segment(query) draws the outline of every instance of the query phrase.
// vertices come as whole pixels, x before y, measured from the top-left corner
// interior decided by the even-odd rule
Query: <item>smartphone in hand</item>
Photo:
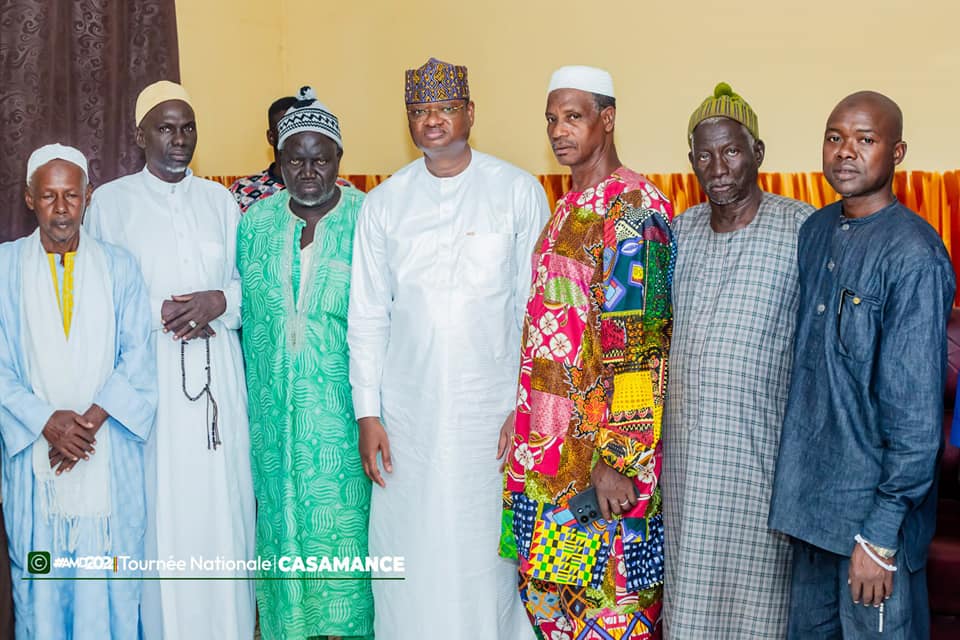
[[[568,503],[568,508],[579,525],[586,526],[596,521],[603,521],[601,512],[598,501],[595,487],[591,487],[571,497]],[[634,491],[639,496],[639,492],[634,484]]]

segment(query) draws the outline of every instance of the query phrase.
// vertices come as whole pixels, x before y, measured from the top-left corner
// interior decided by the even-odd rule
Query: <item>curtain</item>
[[[960,171],[936,172],[913,171],[896,173],[893,186],[895,194],[909,208],[917,212],[937,230],[951,256],[955,271],[960,275]],[[759,178],[760,185],[766,191],[805,201],[818,208],[835,201],[838,197],[821,173],[760,173]],[[694,174],[673,173],[669,174],[645,174],[653,183],[664,192],[674,205],[676,212],[681,213],[689,207],[706,200]],[[571,187],[570,174],[548,174],[538,176],[552,205]],[[363,191],[368,191],[385,180],[389,175],[365,175],[342,175]],[[228,187],[238,176],[209,176]],[[960,307],[960,291],[954,303]]]
[[[77,147],[89,157],[91,183],[97,185],[143,167],[142,153],[135,145],[134,101],[142,88],[159,79],[180,80],[174,0],[3,0],[0,4],[0,182],[0,242],[27,235],[35,228],[35,219],[23,202],[26,160],[34,149],[46,143],[59,142]]]

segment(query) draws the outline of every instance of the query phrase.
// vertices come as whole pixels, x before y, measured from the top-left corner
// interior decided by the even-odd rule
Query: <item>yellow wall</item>
[[[273,157],[265,138],[267,123],[266,108],[286,88],[280,67],[279,35],[282,29],[282,13],[267,14],[261,10],[267,3],[250,0],[177,0],[176,4],[180,58],[181,80],[195,102],[199,140],[192,168],[197,174],[212,175],[250,173],[263,169]]]
[[[276,0],[272,3],[237,0],[178,0],[182,78],[197,103],[202,138],[194,168],[200,174],[238,174],[262,169],[269,157],[263,137],[266,105],[275,98],[308,83],[340,118],[345,144],[343,173],[388,173],[417,156],[408,139],[403,102],[403,71],[433,56],[468,66],[478,116],[471,140],[477,148],[503,157],[534,173],[561,172],[546,143],[543,118],[545,90],[552,69],[563,64],[591,64],[608,68],[614,76],[619,106],[617,137],[621,158],[635,169],[648,172],[688,171],[685,131],[689,113],[723,79],[746,97],[759,114],[761,135],[767,143],[766,171],[817,171],[823,124],[832,106],[846,94],[865,87],[885,92],[899,102],[906,115],[907,169],[943,170],[960,167],[960,127],[956,123],[960,92],[960,46],[956,38],[960,4],[950,0],[909,3],[902,0],[808,0],[802,3],[760,0],[726,3],[704,0],[668,2],[632,1],[589,3],[579,0],[480,0],[472,3],[426,0],[347,2]],[[262,8],[272,5],[276,11],[269,17]]]

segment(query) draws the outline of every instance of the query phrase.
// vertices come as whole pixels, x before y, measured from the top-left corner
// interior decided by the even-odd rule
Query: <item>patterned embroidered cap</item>
[[[759,139],[758,120],[757,115],[746,101],[732,90],[729,84],[722,82],[716,85],[713,95],[706,98],[690,117],[688,128],[688,142],[692,145],[692,135],[697,125],[707,119],[714,117],[725,117],[740,123],[745,126],[755,139]]]
[[[334,141],[342,151],[343,146],[338,119],[322,103],[317,100],[314,90],[308,86],[303,86],[297,94],[297,102],[289,108],[277,124],[278,138],[277,148],[282,149],[286,139],[295,134],[308,131],[322,134]]]
[[[416,69],[405,70],[405,104],[428,103],[460,99],[469,101],[469,91],[466,67],[454,65],[431,57],[425,64]]]

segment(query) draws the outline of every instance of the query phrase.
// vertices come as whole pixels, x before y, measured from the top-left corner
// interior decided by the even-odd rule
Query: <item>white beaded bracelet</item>
[[[879,566],[883,569],[890,572],[897,572],[897,566],[886,562],[877,555],[870,546],[870,544],[859,534],[857,534],[854,539],[870,558]]]

